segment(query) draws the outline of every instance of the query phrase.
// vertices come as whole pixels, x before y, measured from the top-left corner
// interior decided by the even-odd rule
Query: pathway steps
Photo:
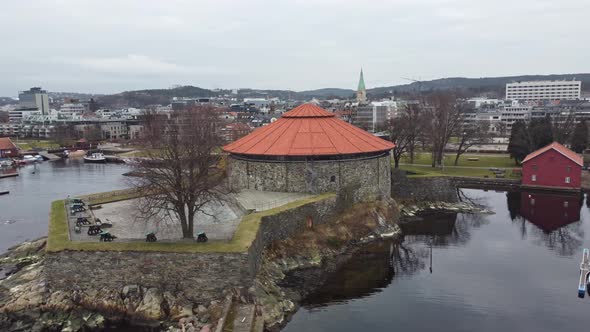
[[[235,332],[251,332],[255,317],[255,305],[251,304],[239,304],[237,308],[235,309],[236,311],[233,330]]]

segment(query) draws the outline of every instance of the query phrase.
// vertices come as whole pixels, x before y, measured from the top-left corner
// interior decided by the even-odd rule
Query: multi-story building
[[[565,100],[580,99],[581,93],[581,81],[530,81],[526,82],[522,82],[506,83],[506,99],[511,100],[522,100],[526,101],[533,100]]]
[[[30,108],[36,108],[43,114],[48,114],[50,110],[49,105],[49,100],[47,92],[39,87],[34,87],[26,91],[19,92],[19,108],[27,109]]]
[[[61,105],[60,110],[61,112],[68,113],[81,113],[85,112],[86,108],[84,104],[80,103],[68,103]]]
[[[17,108],[9,111],[9,122],[15,123],[19,123],[23,121],[25,119],[33,115],[41,115],[42,113],[35,107],[32,107],[28,108]]]
[[[511,129],[513,124],[518,121],[522,121],[526,122],[530,121],[531,117],[531,112],[533,108],[532,106],[527,106],[519,105],[517,106],[508,106],[500,109],[500,113],[501,117],[500,118],[501,122],[505,125],[506,130],[509,132]]]

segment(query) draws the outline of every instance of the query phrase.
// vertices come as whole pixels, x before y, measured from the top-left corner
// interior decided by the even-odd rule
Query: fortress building
[[[303,104],[286,113],[276,121],[255,131],[222,148],[229,154],[228,167],[229,184],[233,190],[249,190],[311,193],[338,192],[344,188],[354,188],[357,199],[366,200],[391,196],[391,171],[390,151],[395,145],[339,119],[332,113],[312,104]]]

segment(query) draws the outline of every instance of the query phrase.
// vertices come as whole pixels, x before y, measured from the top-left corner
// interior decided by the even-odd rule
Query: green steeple
[[[365,90],[365,86],[363,74],[362,68],[361,67],[360,77],[358,86],[357,91],[363,91]]]

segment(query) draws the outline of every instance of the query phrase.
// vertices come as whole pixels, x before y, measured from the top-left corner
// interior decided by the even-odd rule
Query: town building
[[[535,81],[506,83],[506,99],[511,100],[522,100],[526,101],[533,100],[565,100],[580,99],[581,93],[581,81],[575,81]]]
[[[281,118],[224,147],[223,150],[229,154],[228,165],[229,184],[232,190],[242,190],[246,189],[264,191],[315,193],[350,191],[356,199],[364,199],[368,200],[380,197],[390,197],[391,189],[391,168],[390,151],[396,146],[392,143],[381,139],[363,130],[336,118],[335,114],[312,104],[303,104],[283,114]]]
[[[48,114],[50,110],[49,105],[49,99],[47,91],[43,90],[39,87],[33,87],[26,91],[19,91],[19,108],[28,109],[32,108],[36,108],[42,114]]]
[[[234,141],[247,135],[253,130],[248,124],[244,123],[236,122],[232,122],[234,123],[229,123],[224,126],[220,131],[220,135],[222,139],[225,143],[229,143]]]
[[[18,149],[14,143],[12,142],[10,138],[6,137],[1,137],[0,140],[0,158],[13,158],[18,156]]]
[[[66,103],[60,106],[60,112],[65,113],[82,113],[86,111],[86,108],[84,104],[80,103]]]
[[[367,98],[365,85],[362,67],[361,69],[360,76],[358,85],[357,90],[356,98],[359,105],[365,104],[367,102]]]
[[[556,142],[554,142],[526,156],[522,163],[522,185],[526,187],[532,187],[577,190],[581,189],[581,176],[583,164],[583,158],[571,150]]]

